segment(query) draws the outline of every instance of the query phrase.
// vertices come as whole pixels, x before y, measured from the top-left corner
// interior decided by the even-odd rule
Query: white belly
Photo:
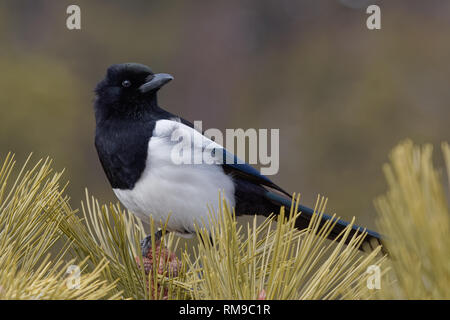
[[[170,213],[167,229],[183,235],[195,232],[195,225],[201,226],[208,223],[210,208],[218,213],[219,197],[219,191],[231,207],[235,207],[234,190],[234,185],[231,178],[224,173],[221,166],[204,164],[190,165],[183,164],[179,165],[174,164],[170,158],[171,146],[164,137],[152,137],[150,140],[146,168],[132,190],[114,189],[115,194],[125,207],[135,214],[145,223],[149,223],[149,217],[152,216],[156,223],[165,223]]]

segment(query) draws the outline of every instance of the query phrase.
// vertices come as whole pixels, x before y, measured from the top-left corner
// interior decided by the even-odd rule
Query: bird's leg
[[[142,257],[135,257],[137,265],[143,269],[145,273],[148,277],[146,281],[148,289],[154,299],[159,298],[168,299],[168,287],[161,288],[162,284],[154,280],[155,272],[160,275],[170,276],[174,277],[178,276],[178,273],[181,268],[181,261],[176,257],[175,253],[169,251],[167,247],[163,245],[161,240],[162,236],[162,231],[160,230],[153,235],[155,240],[155,248],[152,247],[152,235],[147,236],[140,242]],[[162,292],[162,296],[158,295]],[[154,289],[156,284],[156,290]]]
[[[154,234],[155,244],[154,249],[152,246],[152,235],[149,235],[142,240],[140,244],[141,246],[141,250],[142,258],[138,257],[135,258],[137,263],[140,267],[142,266],[144,270],[147,275],[151,274],[155,267],[157,274],[164,274],[166,271],[173,276],[177,276],[178,272],[181,267],[181,261],[176,257],[175,253],[169,251],[168,247],[162,246],[162,240],[161,242],[162,235],[162,231],[160,230]],[[141,266],[141,258],[143,264]]]
[[[150,249],[152,245],[152,235],[147,235],[141,242],[141,251],[142,255],[144,258],[148,257],[148,254]],[[154,234],[155,244],[158,247],[160,244],[161,239],[162,235],[162,230],[159,230]]]

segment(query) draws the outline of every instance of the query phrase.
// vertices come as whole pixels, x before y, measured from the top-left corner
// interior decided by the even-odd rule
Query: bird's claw
[[[173,276],[177,276],[178,272],[181,267],[181,261],[176,257],[175,253],[171,252],[164,246],[162,246],[161,240],[162,236],[162,232],[158,231],[154,236],[155,242],[155,248],[152,248],[152,235],[147,236],[146,238],[141,241],[141,248],[142,258],[136,257],[136,261],[140,267],[142,266],[146,274],[150,274],[154,267],[156,269],[158,274],[163,274],[166,270]],[[143,264],[141,266],[141,258]]]
[[[140,242],[141,248],[141,253],[144,258],[146,258],[152,245],[152,235],[148,235]],[[160,241],[162,237],[162,232],[163,231],[159,230],[154,234],[155,243],[158,244]]]

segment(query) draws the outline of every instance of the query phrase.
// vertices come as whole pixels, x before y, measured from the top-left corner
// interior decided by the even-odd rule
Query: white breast
[[[195,223],[200,226],[208,222],[209,207],[218,212],[219,190],[231,206],[235,206],[234,193],[234,185],[230,177],[226,175],[220,165],[196,164],[175,164],[171,156],[173,148],[177,142],[170,139],[174,130],[183,130],[185,135],[188,131],[192,136],[193,149],[202,147],[202,145],[193,145],[201,141],[205,142],[204,137],[193,129],[179,122],[168,120],[159,120],[156,125],[148,146],[148,155],[145,170],[133,189],[129,190],[113,189],[116,195],[125,207],[142,219],[144,223],[148,223],[150,214],[156,222],[165,222],[170,212],[170,217],[168,225],[168,231],[173,231],[183,235],[195,232]],[[195,135],[199,135],[204,139],[194,139]]]

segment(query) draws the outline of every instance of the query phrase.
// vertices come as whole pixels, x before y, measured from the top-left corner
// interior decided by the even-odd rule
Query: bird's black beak
[[[148,76],[145,83],[139,87],[139,90],[144,93],[147,92],[159,89],[160,88],[167,83],[174,79],[170,74],[161,73]]]

